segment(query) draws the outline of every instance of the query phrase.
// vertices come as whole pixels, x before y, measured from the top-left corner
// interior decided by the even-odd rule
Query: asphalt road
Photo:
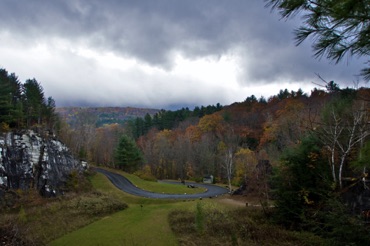
[[[99,168],[95,168],[96,171],[103,174],[108,177],[109,180],[118,188],[127,193],[138,196],[150,198],[165,199],[197,199],[202,198],[215,197],[223,194],[228,193],[228,189],[221,187],[209,184],[204,184],[187,182],[187,184],[193,184],[198,187],[203,187],[207,189],[205,192],[196,194],[168,194],[156,193],[143,190],[137,187],[131,183],[128,179],[121,175]],[[172,183],[176,183],[180,185],[184,185],[179,182],[169,182]]]

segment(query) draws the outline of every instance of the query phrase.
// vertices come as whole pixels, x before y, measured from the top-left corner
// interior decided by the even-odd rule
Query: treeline
[[[363,88],[357,90],[349,88],[341,89],[333,83],[328,83],[326,90],[314,89],[309,96],[301,92],[290,92],[284,90],[266,100],[258,100],[253,96],[249,97],[243,102],[228,106],[215,113],[204,116],[196,121],[189,119],[184,121],[178,126],[171,129],[152,129],[146,134],[138,138],[137,143],[145,158],[145,164],[149,165],[152,174],[159,178],[184,178],[199,179],[204,175],[213,174],[217,179],[226,181],[230,178],[231,183],[238,185],[255,180],[256,166],[260,161],[269,160],[272,166],[278,166],[282,155],[289,149],[298,146],[308,134],[317,134],[318,140],[317,146],[322,145],[322,155],[327,157],[333,183],[339,189],[345,186],[345,177],[358,177],[362,175],[364,169],[353,169],[349,162],[358,160],[361,150],[369,140],[369,126],[368,122],[369,110],[369,89]]]
[[[192,112],[189,108],[183,108],[179,110],[173,111],[163,109],[158,112],[152,116],[150,114],[146,114],[144,118],[140,117],[129,121],[126,126],[132,137],[136,139],[148,133],[150,129],[155,128],[160,131],[166,129],[168,130],[176,127],[182,122],[188,119],[193,117],[198,118],[220,111],[223,107],[218,103],[216,105],[212,105],[197,107],[196,106]]]
[[[87,160],[91,163],[107,165],[107,166],[124,168],[122,163],[129,163],[116,158],[121,151],[126,149],[119,146],[121,142],[127,143],[133,141],[135,143],[138,138],[152,131],[161,131],[165,129],[171,129],[187,125],[191,122],[195,122],[199,121],[199,117],[219,111],[223,108],[219,103],[215,106],[211,105],[207,106],[195,107],[193,111],[185,108],[175,111],[162,110],[152,115],[148,113],[144,117],[137,117],[133,120],[125,120],[125,124],[106,124],[97,127],[98,117],[85,110],[81,110],[73,114],[73,125],[68,124],[63,120],[59,126],[59,136],[63,142],[67,144],[72,152],[81,159]],[[136,160],[131,163],[126,165],[126,170],[135,170],[142,167],[142,164],[145,163],[143,154],[141,152],[141,157],[139,162]]]
[[[42,85],[35,79],[28,79],[22,84],[14,73],[8,73],[8,71],[4,69],[0,69],[0,117],[1,131],[7,131],[13,128],[19,129],[35,127],[35,126],[44,128],[48,130],[54,130],[57,121],[55,111],[55,100],[51,97],[45,98]]]
[[[122,107],[58,107],[55,112],[72,127],[79,124],[79,119],[78,115],[81,114],[95,121],[96,127],[100,127],[107,124],[113,124],[117,123],[123,125],[124,125],[126,121],[134,119],[138,117],[143,118],[148,112],[151,116],[160,111],[156,109],[144,108]]]

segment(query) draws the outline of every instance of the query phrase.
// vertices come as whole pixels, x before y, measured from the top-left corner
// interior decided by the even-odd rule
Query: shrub
[[[282,228],[269,222],[264,215],[261,209],[251,208],[244,208],[232,210],[225,209],[219,206],[213,204],[197,202],[195,210],[175,210],[169,214],[169,221],[171,228],[176,235],[181,245],[328,245],[328,241],[308,232],[299,232],[289,231]]]
[[[76,214],[97,215],[103,215],[107,214],[127,208],[127,204],[123,202],[117,198],[113,196],[107,196],[109,195],[94,193],[96,194],[83,196],[73,199],[67,204],[71,211],[75,211]]]
[[[67,191],[70,191],[78,193],[82,193],[86,192],[91,191],[92,187],[92,186],[89,180],[88,179],[89,174],[88,171],[82,172],[84,173],[80,173],[76,170],[73,170],[69,175],[67,180],[66,183],[65,187]]]
[[[204,214],[202,205],[199,201],[196,206],[195,223],[197,232],[200,234],[203,234],[204,230]]]
[[[138,176],[139,177],[144,180],[156,182],[157,180],[155,176],[151,173],[151,170],[149,165],[145,165],[142,169],[135,172],[134,175]]]
[[[19,213],[18,214],[18,221],[21,223],[26,223],[27,221],[27,215],[23,207],[23,205],[20,209]]]

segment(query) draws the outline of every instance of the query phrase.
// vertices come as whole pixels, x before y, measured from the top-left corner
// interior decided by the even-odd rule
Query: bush
[[[228,210],[213,204],[197,202],[195,210],[176,210],[170,213],[169,218],[170,227],[176,235],[181,245],[328,245],[327,241],[311,233],[289,231],[270,223],[264,215],[261,209],[251,208],[244,208],[232,210]]]
[[[80,173],[76,170],[73,170],[69,175],[65,186],[66,190],[72,192],[81,193],[88,192],[92,190],[92,186],[89,180],[88,181],[89,172],[87,171]]]
[[[103,215],[107,214],[127,208],[128,206],[117,198],[113,196],[111,196],[100,194],[94,194],[96,195],[84,196],[75,199],[70,202],[68,206],[70,207],[71,211],[75,210],[77,214],[98,215]]]
[[[195,219],[196,230],[199,234],[203,234],[204,230],[204,214],[202,205],[199,201],[196,206],[196,210]]]
[[[353,215],[349,213],[349,209],[342,203],[332,187],[333,181],[329,173],[330,169],[327,163],[320,151],[320,143],[314,136],[310,136],[302,141],[301,145],[289,151],[283,156],[282,163],[274,180],[276,200],[276,207],[273,217],[277,223],[283,225],[287,228],[300,231],[302,230],[312,232],[331,241],[333,245],[365,245],[370,240],[369,231],[365,229],[362,223]]]
[[[149,165],[145,165],[142,169],[135,172],[134,175],[135,175],[141,178],[142,179],[147,181],[151,181],[156,182],[157,180],[157,179],[151,172],[150,166]]]
[[[336,198],[329,198],[325,203],[322,209],[318,211],[316,217],[311,220],[307,221],[308,225],[308,229],[316,234],[329,239],[332,243],[332,245],[367,245],[370,240],[370,236],[369,231],[365,226],[362,220],[358,217],[353,216],[349,211],[347,207],[340,201]]]
[[[273,187],[277,188],[274,192],[276,199],[276,212],[273,214],[277,222],[289,228],[300,230],[303,226],[302,222],[312,217],[310,212],[320,207],[324,201],[328,199],[329,195],[332,191],[331,185],[332,181],[326,159],[321,155],[320,142],[314,136],[310,136],[302,140],[302,142],[298,147],[290,149],[285,153],[281,161],[281,165],[279,169],[275,169],[275,175],[273,179]]]

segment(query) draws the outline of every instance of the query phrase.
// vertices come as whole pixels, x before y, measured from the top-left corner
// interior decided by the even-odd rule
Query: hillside
[[[159,111],[158,109],[139,108],[127,107],[58,107],[55,111],[58,115],[62,117],[69,125],[74,126],[78,122],[82,120],[91,123],[95,123],[97,127],[101,126],[105,124],[109,124],[116,123],[121,124],[128,120],[133,119],[137,117],[144,117],[146,114],[153,115]]]

